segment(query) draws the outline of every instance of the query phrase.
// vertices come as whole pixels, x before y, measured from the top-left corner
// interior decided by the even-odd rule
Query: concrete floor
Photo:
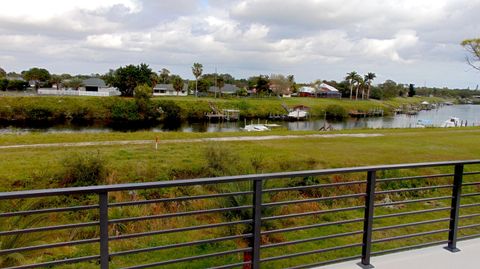
[[[371,257],[371,264],[377,269],[435,269],[480,269],[480,239],[473,239],[471,240],[461,241],[457,243],[457,247],[461,250],[460,252],[452,253],[444,249],[443,246],[436,246],[420,249],[407,251],[375,257]],[[362,268],[356,264],[360,261],[357,260],[319,267],[317,269],[359,269]]]

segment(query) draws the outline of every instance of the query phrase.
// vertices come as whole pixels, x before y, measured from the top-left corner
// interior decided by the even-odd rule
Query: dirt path
[[[252,141],[275,140],[307,138],[327,138],[346,137],[359,138],[383,136],[383,134],[314,134],[312,135],[289,135],[251,136],[223,137],[190,139],[183,139],[163,140],[159,141],[159,144],[179,143],[195,143],[200,142],[223,141]],[[61,143],[35,144],[28,144],[10,145],[0,146],[0,149],[29,148],[67,147],[101,146],[120,145],[131,145],[154,144],[154,140],[126,140],[122,141],[113,141],[83,142]]]

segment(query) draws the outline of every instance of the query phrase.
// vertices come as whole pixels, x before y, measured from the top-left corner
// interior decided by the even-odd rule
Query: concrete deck
[[[377,269],[435,269],[476,269],[480,268],[480,239],[474,239],[463,241],[457,243],[457,247],[461,250],[460,252],[452,253],[444,249],[443,246],[436,246],[420,249],[407,251],[375,257],[371,257],[371,264]],[[360,269],[361,267],[357,265],[358,260],[352,261],[319,267],[316,269]]]

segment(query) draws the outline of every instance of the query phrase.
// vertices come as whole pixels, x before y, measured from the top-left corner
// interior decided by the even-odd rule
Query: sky
[[[342,80],[347,72],[356,71],[361,74],[376,72],[376,84],[391,79],[400,83],[413,83],[419,86],[428,86],[458,88],[475,88],[480,82],[480,73],[469,66],[465,59],[467,53],[459,44],[463,39],[480,37],[480,25],[477,21],[480,8],[480,0],[237,0],[41,0],[3,1],[0,10],[0,66],[8,72],[18,72],[34,67],[46,68],[52,73],[88,74],[95,73],[103,74],[124,65],[146,63],[155,71],[166,68],[186,79],[194,79],[190,69],[194,62],[203,63],[205,73],[229,73],[239,79],[261,74],[293,74],[297,82],[306,83],[316,80]]]

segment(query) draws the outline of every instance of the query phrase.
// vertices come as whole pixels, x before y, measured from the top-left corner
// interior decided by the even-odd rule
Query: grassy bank
[[[390,130],[370,130],[339,132],[334,133],[378,133],[384,136],[370,137],[359,137],[303,138],[256,141],[195,142],[183,143],[168,140],[221,136],[311,134],[315,132],[282,132],[255,134],[237,133],[217,134],[157,133],[52,134],[9,134],[0,136],[0,145],[92,141],[127,140],[147,139],[152,140],[152,144],[84,147],[62,147],[2,149],[0,153],[0,179],[2,191],[54,187],[62,186],[63,171],[73,164],[65,160],[74,159],[76,155],[99,156],[105,161],[107,183],[139,182],[213,176],[343,167],[380,164],[475,159],[480,155],[480,128],[449,129],[429,128],[421,130],[404,129]],[[119,257],[112,259],[112,268],[117,268],[243,247],[245,242],[237,240]],[[200,240],[244,232],[242,226],[229,229],[223,228],[162,235],[112,242],[111,252],[184,242],[188,240]],[[232,219],[222,214],[209,214],[195,217],[182,217],[116,225],[111,228],[115,234],[133,233],[151,229],[164,229],[228,221]],[[204,200],[181,203],[159,204],[111,209],[110,218],[170,213],[178,211],[189,211],[226,206],[224,200]],[[362,230],[362,223],[353,223],[305,230],[264,238],[264,243],[275,243],[346,232]],[[316,241],[277,248],[262,251],[263,258],[360,242],[361,234],[347,237]],[[150,199],[199,194],[218,191],[219,189],[179,188],[131,193],[124,192],[111,194],[111,202],[135,199]],[[60,248],[53,251],[34,251],[26,254],[27,263],[63,258],[98,254],[98,244],[89,244],[81,246]],[[362,218],[362,210],[348,212],[324,214],[301,218],[287,219],[270,223],[274,229],[357,218]],[[323,188],[315,192],[291,192],[265,196],[264,202],[303,199],[313,197],[332,196],[364,191],[361,187]],[[362,205],[362,199],[345,199],[330,203],[326,202],[304,203],[277,209],[273,214],[279,215]],[[359,247],[338,251],[306,256],[263,264],[265,268],[280,268],[358,254]],[[266,188],[297,186],[309,182],[318,183],[357,180],[365,177],[362,173],[346,176],[324,177],[268,181]],[[43,220],[38,226],[55,225],[74,222],[93,221],[98,218],[94,210],[81,214],[57,214]],[[448,211],[382,219],[375,223],[376,227],[448,217]],[[447,228],[448,221],[422,226],[376,232],[375,239]],[[420,203],[377,209],[375,214],[387,214],[449,206],[449,200],[432,203]],[[83,228],[72,231],[63,231],[47,237],[52,241],[79,240],[98,236],[97,228]],[[240,254],[173,266],[164,268],[202,268],[243,261]],[[374,245],[374,251],[446,238],[446,232],[422,237],[417,237]],[[59,206],[92,204],[98,202],[96,197],[79,196],[40,201],[41,205]],[[387,198],[395,201],[409,199],[449,195],[449,188],[416,193],[392,194]],[[381,189],[415,187],[448,184],[446,179],[429,179],[425,181],[415,181],[401,185],[380,185]],[[396,177],[414,174],[409,169],[387,173],[380,173],[379,177]],[[0,211],[23,210],[22,203],[12,204],[0,204]],[[416,171],[431,174],[452,172],[445,168]],[[64,266],[66,268],[99,268],[93,263]],[[154,149],[153,140],[157,135],[164,142],[158,150]],[[479,222],[478,218],[461,220],[461,226]],[[479,213],[477,208],[462,209],[462,214]],[[465,203],[479,202],[475,196],[461,200]],[[230,191],[250,186],[222,186]],[[479,233],[479,229],[466,229],[461,234]],[[466,182],[478,181],[478,176],[467,176]],[[478,191],[475,186],[464,189],[465,193]],[[480,167],[468,167],[467,171],[479,171]],[[4,219],[0,219],[0,226],[8,227]],[[378,197],[378,202],[382,202],[385,197]]]
[[[386,114],[403,105],[413,104],[417,105],[426,100],[430,102],[441,102],[439,98],[397,98],[386,101],[371,100],[367,101],[359,101],[332,99],[310,98],[287,98],[283,99],[273,98],[238,98],[220,99],[210,98],[176,97],[153,98],[149,105],[138,103],[132,98],[108,97],[55,97],[32,96],[28,97],[0,97],[0,121],[76,121],[80,123],[84,121],[134,121],[155,120],[202,120],[206,112],[212,112],[209,103],[213,103],[218,108],[240,109],[241,117],[252,118],[266,118],[271,114],[285,114],[282,104],[292,107],[299,105],[305,105],[310,107],[311,116],[324,116],[325,112],[331,112],[343,116],[347,116],[348,112],[352,110],[366,111],[376,109],[383,109]]]

